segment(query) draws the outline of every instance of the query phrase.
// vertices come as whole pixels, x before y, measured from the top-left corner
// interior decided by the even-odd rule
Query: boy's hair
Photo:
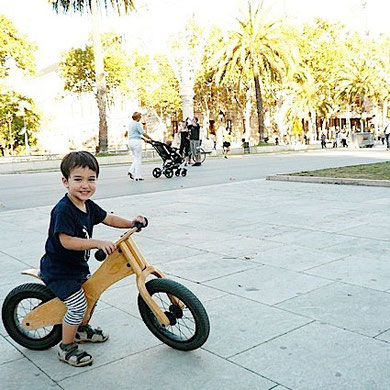
[[[66,155],[62,160],[60,167],[62,175],[67,179],[69,178],[71,172],[74,168],[81,167],[87,167],[96,173],[97,178],[99,174],[99,165],[97,159],[90,153],[86,151],[79,151],[77,152],[71,152]]]

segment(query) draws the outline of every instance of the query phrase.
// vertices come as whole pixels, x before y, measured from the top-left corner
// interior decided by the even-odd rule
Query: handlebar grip
[[[106,255],[104,251],[101,249],[99,249],[99,250],[95,252],[95,259],[99,261],[104,261],[106,259]]]
[[[134,227],[136,227],[138,232],[142,230],[142,228],[146,228],[148,225],[148,220],[145,216],[144,218],[145,220],[145,224],[139,223],[141,222],[136,222]]]

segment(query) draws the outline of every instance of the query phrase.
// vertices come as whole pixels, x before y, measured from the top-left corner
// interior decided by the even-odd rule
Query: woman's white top
[[[143,129],[141,124],[140,123],[136,121],[132,121],[129,126],[129,139],[142,139],[142,135],[146,132]]]

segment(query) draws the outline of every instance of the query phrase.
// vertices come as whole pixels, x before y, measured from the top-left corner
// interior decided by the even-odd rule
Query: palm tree
[[[251,1],[248,1],[248,12],[242,20],[237,19],[238,23],[238,27],[235,31],[230,31],[228,41],[224,48],[214,56],[213,63],[218,69],[216,73],[216,81],[220,82],[228,75],[238,70],[244,75],[248,75],[253,79],[255,89],[258,120],[258,131],[260,140],[263,139],[264,131],[264,119],[262,91],[262,80],[266,74],[266,79],[272,81],[281,80],[293,67],[295,63],[295,56],[288,38],[283,33],[279,22],[275,21],[268,21],[264,18],[262,10],[263,3],[260,3],[257,7],[253,8]]]
[[[363,58],[358,59],[353,59],[348,63],[346,63],[344,68],[340,70],[337,82],[337,98],[346,106],[348,111],[351,107],[355,107],[361,116],[365,110],[365,103],[369,100],[373,103],[377,103],[380,98],[380,89],[378,73],[370,60]]]
[[[286,98],[283,104],[287,107],[286,114],[287,121],[292,125],[297,118],[302,118],[308,121],[310,135],[313,141],[317,138],[316,118],[318,114],[323,117],[327,117],[331,110],[331,103],[326,99],[319,92],[318,86],[315,82],[314,78],[308,70],[302,70],[296,74],[294,78],[295,80],[288,85],[286,91]]]
[[[97,151],[102,152],[107,151],[108,145],[108,133],[106,113],[107,101],[107,94],[106,81],[104,71],[103,52],[101,40],[98,13],[99,8],[108,8],[108,2],[118,15],[129,13],[134,7],[134,2],[130,0],[48,0],[53,6],[54,12],[72,13],[70,12],[85,14],[91,13],[93,21],[93,31],[92,31],[94,50],[95,69],[97,89],[96,96],[99,114],[99,143]]]

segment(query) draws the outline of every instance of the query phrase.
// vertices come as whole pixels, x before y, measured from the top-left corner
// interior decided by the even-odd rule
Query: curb
[[[323,177],[301,176],[295,176],[284,174],[268,175],[265,180],[276,181],[284,181],[293,182],[310,183],[325,184],[348,185],[369,186],[382,187],[390,187],[390,180],[377,180],[363,179],[341,178]]]

